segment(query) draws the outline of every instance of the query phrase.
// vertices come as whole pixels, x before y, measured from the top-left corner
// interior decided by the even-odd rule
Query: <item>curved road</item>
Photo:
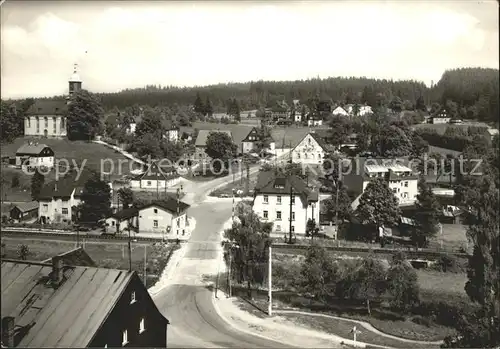
[[[173,348],[193,348],[198,347],[211,348],[215,347],[236,348],[290,348],[290,346],[270,340],[240,332],[234,329],[218,316],[212,301],[213,294],[203,279],[212,277],[217,268],[220,245],[220,233],[225,223],[231,215],[231,202],[212,203],[204,202],[208,192],[227,182],[231,179],[227,177],[203,183],[186,183],[185,188],[188,193],[183,200],[192,205],[189,214],[196,219],[196,226],[186,247],[186,254],[176,269],[175,274],[167,287],[153,297],[158,307],[171,322],[168,331],[168,347]]]

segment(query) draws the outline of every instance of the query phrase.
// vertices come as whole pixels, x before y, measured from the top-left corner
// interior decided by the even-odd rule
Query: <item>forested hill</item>
[[[104,109],[109,111],[115,107],[122,109],[136,105],[147,105],[151,107],[176,105],[181,106],[193,105],[198,92],[204,102],[209,99],[215,113],[226,111],[229,100],[236,99],[241,110],[245,110],[276,106],[277,101],[286,100],[290,106],[293,99],[298,99],[303,103],[312,97],[319,96],[320,99],[334,103],[366,103],[372,106],[384,104],[388,106],[394,98],[398,97],[403,101],[414,106],[420,96],[428,107],[435,102],[448,107],[458,117],[473,119],[477,118],[486,121],[497,121],[499,114],[499,70],[486,68],[461,68],[445,71],[440,80],[433,88],[427,87],[424,83],[416,81],[398,81],[373,79],[362,77],[314,79],[291,81],[261,81],[242,83],[232,83],[195,87],[151,86],[135,89],[127,89],[117,93],[99,93]]]
[[[204,98],[209,97],[215,110],[225,110],[227,100],[234,98],[238,101],[242,110],[255,109],[262,106],[271,107],[278,101],[286,100],[289,104],[292,100],[297,99],[303,102],[314,96],[319,95],[320,99],[334,102],[351,103],[358,102],[372,104],[378,103],[382,100],[391,100],[393,96],[399,96],[403,100],[408,100],[415,104],[416,99],[422,95],[426,100],[430,98],[428,94],[429,90],[422,82],[412,81],[402,81],[380,80],[365,78],[338,78],[315,79],[291,81],[262,81],[242,83],[219,84],[210,86],[185,88],[148,86],[144,88],[129,90],[111,94],[101,94],[104,108],[108,109],[116,106],[121,108],[135,104],[146,104],[151,106],[166,105],[176,103],[180,105],[192,104],[198,92]]]

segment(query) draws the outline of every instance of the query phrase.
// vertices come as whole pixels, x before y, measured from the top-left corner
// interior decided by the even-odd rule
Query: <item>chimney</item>
[[[14,344],[14,331],[15,321],[14,323],[15,318],[10,316],[5,316],[7,317],[2,318],[2,344],[7,347],[12,349],[15,345]]]
[[[55,256],[53,257],[52,258],[52,280],[55,285],[59,285],[62,281],[63,277],[63,261],[60,256]]]

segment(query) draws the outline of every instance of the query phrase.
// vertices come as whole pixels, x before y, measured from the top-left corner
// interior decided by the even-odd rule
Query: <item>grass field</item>
[[[26,244],[30,250],[26,260],[41,261],[76,248],[76,243],[71,242],[42,239],[27,239],[11,237],[2,237],[2,240],[5,244],[5,258],[18,259],[17,249],[20,244]],[[134,242],[132,245],[132,269],[137,271],[141,278],[143,273],[144,265],[144,250],[146,247],[148,275],[147,287],[152,286],[158,279],[166,264],[169,251],[176,246],[172,245],[164,246],[138,243]],[[107,268],[128,270],[129,266],[127,243],[118,242],[86,242],[84,248],[91,258],[96,262],[99,267]]]
[[[480,122],[475,122],[469,121],[471,122],[465,122],[462,124],[418,124],[413,126],[416,128],[428,128],[433,129],[440,134],[444,134],[444,133],[448,127],[457,127],[464,128],[466,131],[469,126],[485,127],[489,127],[486,123]]]
[[[51,147],[55,154],[56,159],[65,159],[69,161],[70,165],[75,161],[80,167],[84,160],[86,167],[101,171],[101,161],[103,161],[103,170],[108,172],[111,168],[111,163],[113,163],[117,178],[130,172],[129,163],[131,161],[126,158],[120,153],[100,144],[81,141],[70,141],[66,139],[32,139],[28,137],[22,138],[17,138],[13,143],[7,144],[3,144],[1,148],[1,156],[14,156],[19,147],[31,140],[39,142]],[[118,172],[119,165],[117,160],[123,160],[122,171],[121,176]],[[132,167],[134,170],[136,167]]]

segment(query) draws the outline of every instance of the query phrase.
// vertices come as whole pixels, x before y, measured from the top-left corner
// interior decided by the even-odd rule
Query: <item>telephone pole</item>
[[[143,274],[144,280],[144,284],[147,288],[147,245],[144,245],[144,267]]]
[[[130,227],[128,227],[128,245],[129,269],[130,273],[132,271],[132,267],[131,252],[131,240]]]
[[[272,251],[271,242],[269,245],[268,255],[269,253],[268,260],[268,315],[272,317]]]
[[[293,187],[291,182],[289,179],[290,185],[290,205],[289,224],[289,244],[292,244],[292,216],[293,208],[292,204],[293,196]]]

